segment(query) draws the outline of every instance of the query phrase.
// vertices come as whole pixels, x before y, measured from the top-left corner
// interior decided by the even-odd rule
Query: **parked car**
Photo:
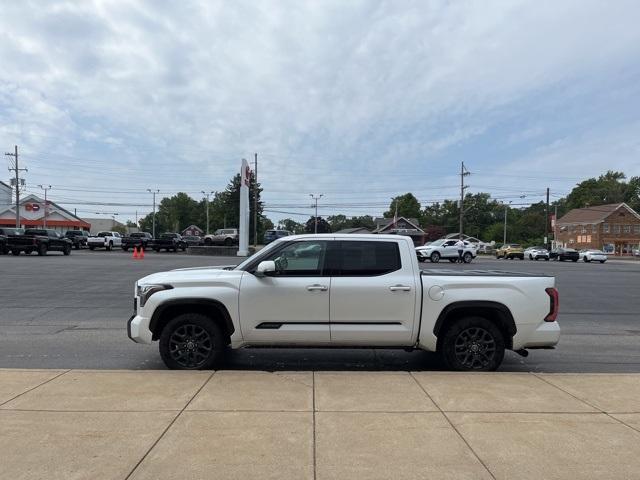
[[[419,261],[423,262],[427,260],[437,264],[442,259],[447,259],[453,263],[459,259],[458,247],[455,246],[458,240],[452,239],[447,240],[441,239],[415,248],[416,254]],[[463,256],[464,263],[470,263],[477,255],[474,245],[468,241],[464,241]]]
[[[183,239],[187,244],[189,246],[200,246],[204,245],[204,239],[200,236],[184,236]]]
[[[122,237],[120,233],[113,231],[102,231],[93,236],[89,236],[87,243],[90,250],[94,250],[96,248],[104,248],[108,251],[112,250],[115,247],[120,247],[122,244]]]
[[[7,247],[13,255],[18,256],[22,252],[29,254],[37,252],[39,256],[44,256],[50,251],[59,251],[66,255],[70,255],[72,247],[72,241],[55,230],[47,229],[25,229],[24,234],[18,235],[7,236]]]
[[[24,235],[24,229],[20,228],[4,227],[0,227],[0,254],[7,254],[11,251],[8,246],[8,240],[10,236],[17,235]]]
[[[560,328],[557,323],[558,295],[553,277],[488,271],[420,270],[412,241],[409,237],[395,235],[337,235],[309,235],[285,237],[272,243],[236,267],[175,270],[152,274],[137,281],[134,288],[134,312],[127,324],[127,335],[137,343],[149,344],[158,339],[162,360],[170,369],[206,369],[214,367],[226,348],[281,346],[418,348],[439,353],[448,367],[454,370],[479,371],[495,370],[500,366],[506,348],[525,356],[528,348],[553,348],[559,340]],[[299,249],[314,255],[298,255]]]
[[[219,229],[213,234],[209,235],[205,235],[204,240],[205,245],[209,246],[216,245],[220,245],[231,246],[239,243],[239,234],[238,229]]]
[[[530,247],[524,250],[524,257],[528,258],[531,260],[536,260],[543,259],[548,262],[549,258],[549,251],[545,247],[539,246],[533,246],[535,247]]]
[[[584,249],[579,252],[579,259],[583,260],[584,262],[588,263],[592,261],[597,261],[601,263],[605,263],[608,258],[607,254],[600,250],[594,249]]]
[[[121,247],[123,251],[127,251],[131,248],[146,249],[151,246],[153,239],[151,234],[147,232],[135,232],[125,236],[122,240]]]
[[[167,232],[163,234],[157,239],[153,239],[153,250],[157,252],[163,249],[170,251],[177,252],[179,249],[183,251],[187,250],[187,243],[185,242],[180,234]]]
[[[69,230],[65,232],[65,237],[71,240],[74,248],[79,249],[87,246],[87,241],[89,236],[88,232],[81,230]]]
[[[511,260],[515,258],[522,260],[524,259],[524,251],[521,245],[517,244],[505,244],[496,250],[496,259],[502,258]]]
[[[557,261],[561,261],[570,260],[576,263],[579,259],[579,254],[577,250],[569,248],[557,248],[551,250],[550,255],[550,259]]]
[[[280,230],[277,229],[273,230],[269,230],[265,231],[263,239],[264,246],[280,238],[292,235],[292,232],[285,230]]]

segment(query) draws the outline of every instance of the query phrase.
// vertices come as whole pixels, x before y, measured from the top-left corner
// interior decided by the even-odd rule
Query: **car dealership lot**
[[[192,256],[180,253],[148,253],[143,260],[133,260],[130,253],[80,250],[68,257],[52,254],[46,257],[2,256],[0,280],[0,368],[120,368],[135,369],[164,368],[157,353],[157,343],[151,346],[135,345],[126,336],[125,320],[132,314],[133,281],[147,274],[168,269],[210,265],[226,265],[239,262],[237,258]],[[532,351],[527,359],[509,352],[501,371],[586,372],[640,372],[640,297],[636,294],[640,277],[640,263],[613,260],[603,265],[597,264],[520,261],[480,257],[468,265],[423,263],[422,268],[455,269],[495,269],[519,272],[523,271],[556,275],[561,297],[560,322],[564,334],[556,351]],[[418,351],[355,349],[344,350],[280,349],[230,351],[223,367],[229,369],[294,370],[433,370],[442,368],[436,355]]]

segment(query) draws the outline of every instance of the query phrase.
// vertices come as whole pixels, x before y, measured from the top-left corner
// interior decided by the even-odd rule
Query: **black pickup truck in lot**
[[[139,248],[146,249],[152,245],[153,241],[152,235],[147,232],[136,232],[129,235],[123,238],[121,247],[123,251],[127,251],[132,248]]]
[[[22,235],[25,231],[21,228],[16,228],[0,227],[0,255],[5,255],[10,253],[8,245],[8,237],[15,235]]]
[[[164,233],[158,238],[153,240],[152,244],[154,251],[158,252],[163,249],[170,251],[176,252],[179,250],[186,251],[188,245],[183,239],[181,235],[177,233]]]
[[[59,251],[66,255],[70,255],[73,243],[70,239],[66,238],[57,231],[48,229],[26,229],[22,235],[13,235],[8,237],[7,242],[7,247],[13,255],[17,256],[22,252],[29,254],[37,252],[39,256],[46,255],[48,251]]]
[[[77,249],[88,246],[87,241],[89,234],[88,232],[81,230],[69,230],[65,232],[65,237],[71,240],[74,248]]]

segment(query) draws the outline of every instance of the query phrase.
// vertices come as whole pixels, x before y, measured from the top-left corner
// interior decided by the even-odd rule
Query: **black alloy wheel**
[[[201,314],[192,313],[180,315],[169,322],[163,330],[160,337],[160,354],[165,364],[171,369],[195,370],[212,368],[224,347],[223,336],[218,326],[208,317]]]
[[[502,332],[490,321],[482,317],[467,317],[457,321],[445,332],[442,344],[442,354],[447,365],[453,370],[466,371],[492,371],[498,368],[504,358],[505,342]]]

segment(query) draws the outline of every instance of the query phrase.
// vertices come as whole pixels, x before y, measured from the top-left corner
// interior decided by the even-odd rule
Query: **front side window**
[[[609,224],[605,223],[603,225],[603,233],[610,233],[610,228]]]
[[[624,225],[624,233],[631,233],[631,225]]]
[[[309,241],[305,242],[297,242],[287,245],[283,248],[262,259],[262,261],[272,260],[276,265],[276,276],[323,276],[323,270],[326,247],[326,241]]]
[[[615,234],[619,234],[621,231],[621,226],[619,225],[614,225],[614,232]]]
[[[363,241],[344,241],[337,247],[335,261],[339,276],[372,276],[383,275],[401,269],[401,261],[399,248],[397,242]]]

